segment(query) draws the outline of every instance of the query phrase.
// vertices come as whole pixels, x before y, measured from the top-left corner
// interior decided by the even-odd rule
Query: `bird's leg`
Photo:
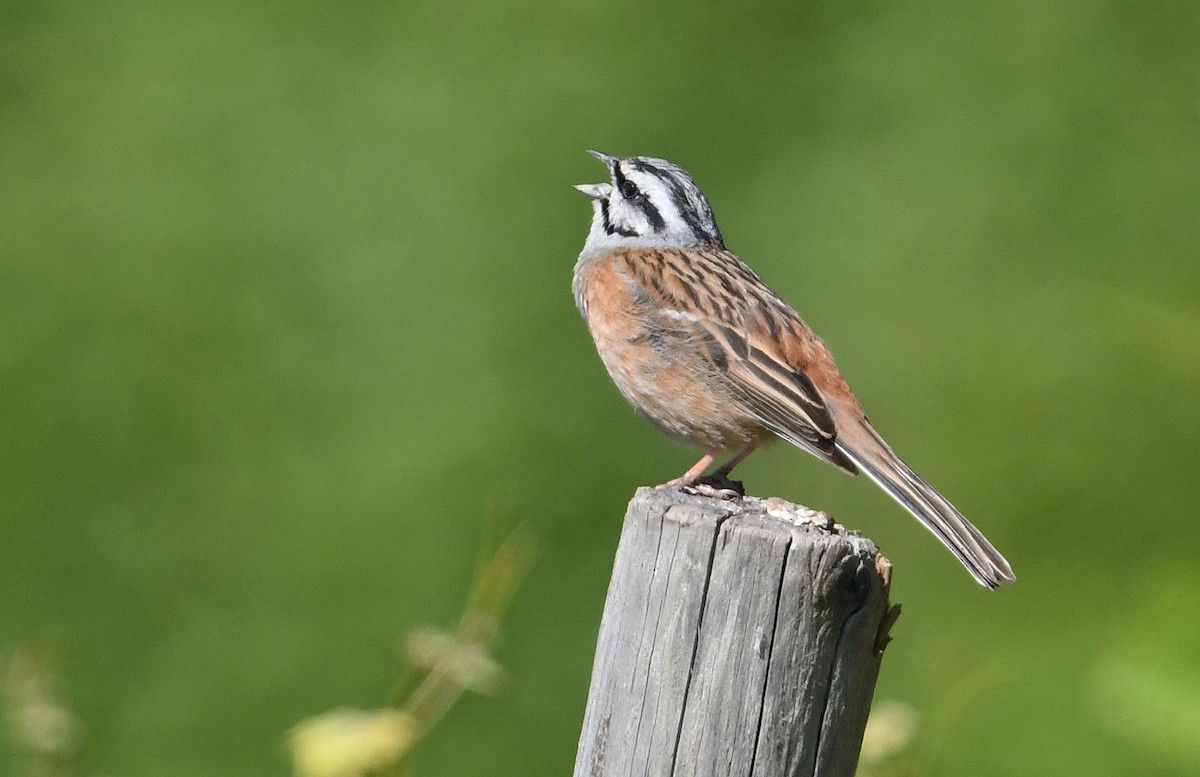
[[[751,442],[731,459],[714,471],[711,477],[715,479],[723,480],[727,479],[732,470],[755,450],[758,446],[759,442],[756,440]]]
[[[659,489],[678,489],[690,487],[695,485],[704,471],[720,453],[722,449],[716,448],[710,450],[700,460],[681,476],[659,485]]]
[[[736,466],[755,450],[758,445],[758,441],[753,441],[711,474],[700,479],[698,486],[706,489],[705,493],[720,498],[732,498],[746,495],[743,482],[730,479],[729,475]]]
[[[753,441],[710,475],[701,477],[704,471],[724,449],[718,448],[711,449],[683,475],[658,486],[659,489],[680,489],[719,499],[731,499],[743,496],[745,492],[741,482],[731,480],[728,476],[734,468],[757,448],[759,441]]]

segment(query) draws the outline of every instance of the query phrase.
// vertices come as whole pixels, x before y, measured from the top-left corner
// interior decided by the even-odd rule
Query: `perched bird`
[[[602,360],[620,391],[641,414],[666,434],[703,447],[707,453],[684,474],[660,488],[698,487],[703,471],[724,451],[733,455],[706,480],[724,482],[734,467],[758,446],[777,436],[849,473],[864,473],[936,535],[982,585],[993,588],[1016,579],[1007,561],[956,508],[906,465],[875,431],[825,345],[795,311],[737,256],[726,248],[707,199],[688,172],[667,160],[642,156],[625,158],[589,151],[608,166],[610,182],[575,187],[593,200],[594,215],[588,236],[574,269],[573,292]]]

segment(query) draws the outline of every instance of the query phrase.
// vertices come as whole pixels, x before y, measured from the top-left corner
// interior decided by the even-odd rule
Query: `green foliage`
[[[420,2],[381,4],[7,3],[0,55],[0,366],[0,655],[31,644],[54,659],[56,694],[78,721],[73,757],[87,774],[286,774],[285,733],[295,721],[344,704],[366,710],[386,704],[395,636],[422,622],[450,623],[465,596],[487,515],[529,515],[543,535],[543,553],[513,604],[497,654],[509,680],[496,698],[466,698],[413,754],[412,775],[563,775],[573,759],[598,621],[623,506],[636,485],[678,475],[693,459],[634,417],[610,385],[571,304],[568,278],[590,218],[586,201],[569,187],[602,173],[584,148],[665,156],[689,168],[709,194],[727,240],[823,333],[882,433],[989,534],[1015,565],[1017,586],[988,595],[928,536],[876,490],[783,447],[754,455],[740,472],[752,489],[821,507],[876,539],[896,565],[895,598],[904,602],[877,696],[909,704],[921,722],[904,762],[915,774],[1195,774],[1198,612],[1195,453],[1200,446],[1200,239],[1196,80],[1200,6],[1190,2],[886,3],[762,6]],[[0,774],[12,773],[17,755],[0,747]]]

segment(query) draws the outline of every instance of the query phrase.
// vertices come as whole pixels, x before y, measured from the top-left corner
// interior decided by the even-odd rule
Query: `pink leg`
[[[698,480],[705,470],[720,453],[722,449],[718,448],[711,450],[686,472],[681,476],[660,485],[656,488],[663,489],[668,489],[689,487],[695,485]]]
[[[758,446],[758,441],[753,441],[727,462],[714,471],[713,476],[716,479],[722,480],[728,477],[732,470],[754,451]]]

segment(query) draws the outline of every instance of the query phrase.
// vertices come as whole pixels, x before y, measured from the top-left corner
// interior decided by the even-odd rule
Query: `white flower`
[[[404,642],[404,651],[410,663],[420,669],[442,672],[461,688],[481,694],[493,693],[502,678],[502,670],[481,645],[462,639],[456,635],[428,627],[412,630]]]

